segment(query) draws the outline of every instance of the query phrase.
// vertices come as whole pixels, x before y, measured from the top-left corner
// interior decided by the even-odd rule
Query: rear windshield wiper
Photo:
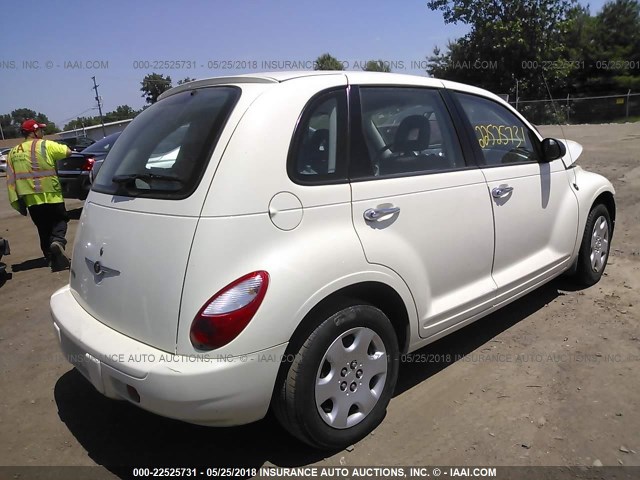
[[[134,174],[115,175],[112,179],[112,182],[120,184],[126,184],[136,180],[140,180],[144,181],[153,180],[166,181],[177,182],[183,184],[183,180],[175,176],[157,174],[153,173],[136,173]]]

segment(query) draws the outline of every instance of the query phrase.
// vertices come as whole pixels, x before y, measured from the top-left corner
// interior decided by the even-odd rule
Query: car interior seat
[[[427,149],[430,144],[430,124],[428,119],[421,115],[411,115],[402,120],[395,134],[394,140],[390,147],[391,155],[380,159],[379,166],[381,175],[419,171],[428,169],[427,163],[428,155],[421,155],[420,152]]]
[[[306,165],[307,165],[317,174],[323,175],[328,174],[329,146],[329,129],[319,129],[314,132],[309,140],[305,149],[305,158],[302,159]]]

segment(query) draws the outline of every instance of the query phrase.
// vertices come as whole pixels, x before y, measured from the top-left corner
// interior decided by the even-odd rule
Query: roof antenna
[[[560,121],[560,116],[556,107],[556,105],[545,77],[543,69],[541,69],[541,75],[542,77],[551,102],[552,107],[557,118],[559,127],[560,127],[564,142],[567,148],[566,149],[570,159],[570,165],[573,167],[575,165],[571,150],[568,144],[568,140]],[[579,190],[579,187],[577,183],[577,176],[574,168],[571,169],[574,175],[574,180],[572,183],[573,187],[577,190]],[[569,107],[568,102],[567,104],[567,110]]]

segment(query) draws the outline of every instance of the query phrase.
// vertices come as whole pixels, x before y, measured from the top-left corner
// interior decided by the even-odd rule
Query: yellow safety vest
[[[55,162],[60,159],[65,158],[67,153],[67,146],[55,142],[37,139],[26,141],[12,149],[9,153],[7,161],[7,184],[10,204],[17,209],[17,202],[20,196],[25,198],[27,206],[43,203],[58,203],[63,201],[62,191],[55,167]]]

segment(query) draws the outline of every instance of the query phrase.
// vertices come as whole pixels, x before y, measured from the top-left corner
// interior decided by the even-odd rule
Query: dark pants
[[[48,258],[50,254],[50,246],[53,241],[57,241],[65,247],[67,242],[66,238],[67,224],[69,220],[64,203],[34,205],[28,208],[32,220],[37,228],[40,240],[40,246],[44,256]]]

